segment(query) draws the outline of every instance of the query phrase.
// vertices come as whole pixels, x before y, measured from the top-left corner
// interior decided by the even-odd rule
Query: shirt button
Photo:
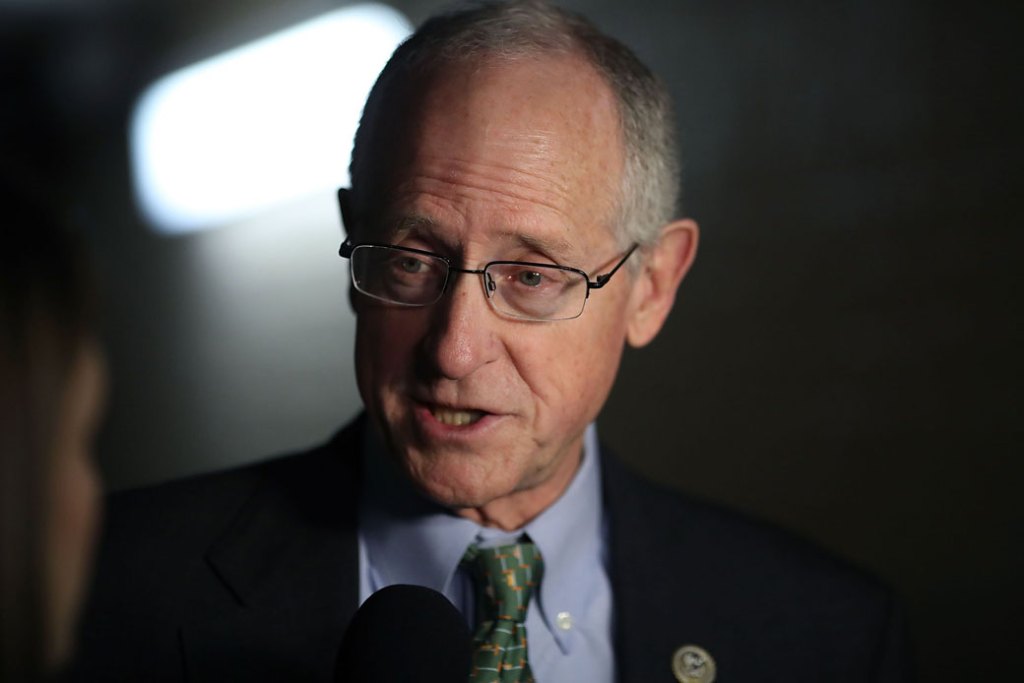
[[[572,616],[568,611],[558,612],[556,619],[556,623],[559,629],[566,631],[571,630],[573,625]]]

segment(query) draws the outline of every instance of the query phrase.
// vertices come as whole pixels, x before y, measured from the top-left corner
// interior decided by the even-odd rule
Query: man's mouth
[[[476,410],[465,410],[446,408],[436,406],[431,409],[431,413],[434,418],[442,424],[450,426],[465,426],[473,424],[480,420],[486,414],[482,411]]]

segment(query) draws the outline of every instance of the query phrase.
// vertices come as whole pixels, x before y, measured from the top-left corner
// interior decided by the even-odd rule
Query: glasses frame
[[[349,260],[358,247],[368,247],[385,248],[438,259],[445,263],[447,267],[444,280],[436,298],[431,301],[423,303],[406,303],[383,298],[366,292],[359,288],[353,278],[353,286],[362,294],[391,304],[412,307],[423,307],[435,304],[445,295],[452,272],[463,274],[480,275],[484,280],[485,294],[493,310],[503,316],[524,320],[543,322],[556,322],[562,320],[571,320],[581,316],[589,299],[591,290],[603,288],[634,252],[639,247],[639,243],[634,243],[608,272],[596,275],[592,281],[587,272],[578,268],[556,264],[508,260],[499,260],[487,262],[481,269],[469,269],[456,267],[450,258],[430,251],[384,243],[354,243],[347,237],[339,247],[338,255]],[[583,277],[587,287],[583,305],[577,315],[567,318],[540,319],[518,316],[495,308],[491,297],[496,285],[484,278],[489,267],[503,265],[511,265],[531,267],[552,268],[578,274]]]

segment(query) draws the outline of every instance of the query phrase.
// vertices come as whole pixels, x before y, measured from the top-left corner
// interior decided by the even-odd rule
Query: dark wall
[[[1020,24],[1013,5],[894,2],[721,2],[577,0],[568,4],[636,48],[674,91],[686,159],[685,211],[702,223],[701,252],[664,333],[647,349],[629,352],[599,427],[608,444],[653,478],[787,526],[879,574],[904,596],[925,681],[1004,680],[1013,673],[1021,598],[1020,415],[1020,213],[1016,190],[1021,88],[1011,80],[1019,55],[1010,51]],[[176,239],[159,238],[143,230],[130,203],[124,129],[132,99],[149,79],[285,22],[324,12],[331,2],[100,2],[90,9],[59,9],[3,24],[4,157],[35,169],[72,202],[92,233],[103,277],[114,390],[100,458],[114,488],[232,464],[317,441],[358,408],[351,377],[351,319],[344,300],[344,270],[332,255],[339,235],[334,219],[309,208],[311,218],[287,224],[287,209],[261,223]],[[416,22],[441,2],[395,3]]]
[[[1020,220],[1015,183],[1020,89],[1010,83],[1011,16],[993,6],[948,8],[879,3],[695,3],[643,19],[678,35],[644,42],[644,27],[622,15],[609,22],[649,54],[676,91],[688,160],[687,210],[704,225],[701,252],[667,330],[650,349],[627,354],[618,386],[601,422],[606,439],[632,453],[639,468],[692,493],[721,500],[799,531],[888,578],[908,600],[924,680],[954,680],[949,654],[965,657],[973,680],[1007,677],[1015,622],[1024,604],[1017,583],[1024,569],[1014,539],[1021,537],[1019,306]]]

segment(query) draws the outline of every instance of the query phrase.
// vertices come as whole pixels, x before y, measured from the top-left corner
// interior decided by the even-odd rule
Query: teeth
[[[468,411],[444,409],[445,408],[436,408],[431,412],[437,420],[443,424],[451,426],[465,426],[476,422],[483,416],[483,412],[472,410]]]

